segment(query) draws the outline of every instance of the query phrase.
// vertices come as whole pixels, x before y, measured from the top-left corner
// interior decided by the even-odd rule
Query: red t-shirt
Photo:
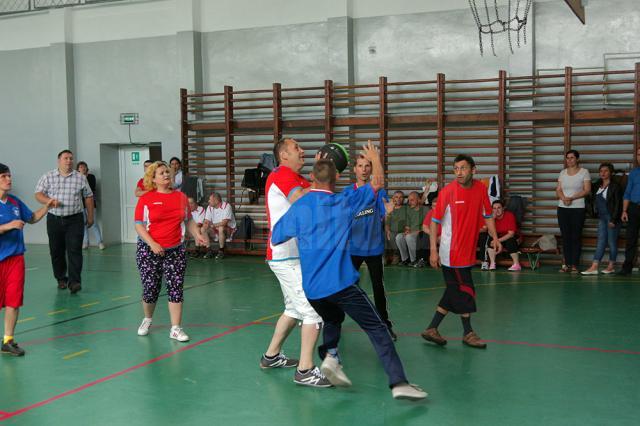
[[[137,183],[136,187],[142,190],[145,190],[144,186],[144,182],[142,177]]]
[[[271,232],[279,219],[287,212],[291,205],[289,199],[290,195],[294,193],[294,189],[303,189],[309,187],[310,183],[303,177],[288,167],[284,166],[278,166],[268,176],[265,188],[266,209],[269,228],[269,235],[266,260],[279,260],[299,258],[296,238],[291,240],[277,246],[272,246],[271,241]]]
[[[185,222],[189,216],[189,210],[187,196],[183,193],[179,191],[175,191],[165,194],[153,190],[148,192],[140,197],[136,206],[134,217],[135,223],[140,223],[145,225],[147,230],[153,239],[164,248],[171,248],[180,245],[183,239],[185,232]]]
[[[479,181],[474,179],[470,188],[464,188],[456,180],[449,184],[439,194],[437,206],[433,211],[432,220],[442,225],[442,233],[439,251],[441,263],[449,267],[468,267],[475,264],[477,243],[480,225],[484,218],[490,218],[492,211],[487,191],[487,187]]]
[[[501,219],[495,218],[496,230],[498,237],[502,237],[510,231],[513,231],[516,236],[518,234],[518,230],[516,222],[515,216],[512,212],[508,211],[505,211]]]
[[[423,225],[429,227],[432,220],[434,210],[432,208],[426,215],[423,221]],[[441,236],[442,231],[442,227],[441,224],[438,224],[437,229],[437,236]]]

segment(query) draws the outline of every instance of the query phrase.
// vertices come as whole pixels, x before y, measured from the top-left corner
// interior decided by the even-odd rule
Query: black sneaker
[[[424,260],[425,259],[418,259],[413,265],[414,268],[423,268],[427,265],[426,264]]]
[[[225,255],[223,251],[219,251],[215,257],[216,260],[220,260],[224,258],[225,256]]]
[[[25,355],[25,351],[19,347],[17,343],[13,340],[10,340],[9,342],[5,344],[3,343],[1,347],[1,352],[5,354],[8,354],[14,356],[23,356]]]
[[[57,288],[61,290],[67,289],[68,285],[68,284],[66,280],[58,280]]]
[[[214,258],[216,255],[213,251],[209,251],[205,254],[204,254],[203,258],[206,259]]]
[[[317,366],[312,367],[314,368],[308,370],[304,373],[303,373],[296,369],[294,377],[294,383],[305,386],[324,388],[330,387],[334,386],[330,382]]]
[[[410,266],[411,262],[409,260],[406,260],[399,262],[398,266]]]
[[[299,361],[296,359],[288,358],[284,353],[280,353],[273,358],[269,359],[264,355],[262,356],[260,362],[260,366],[262,369],[275,368],[287,368],[296,367]]]
[[[81,290],[81,284],[78,282],[70,282],[68,286],[69,289],[71,294],[74,294]]]

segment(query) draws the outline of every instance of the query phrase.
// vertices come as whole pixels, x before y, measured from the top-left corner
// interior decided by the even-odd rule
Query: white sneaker
[[[87,244],[83,244],[82,247],[83,251],[84,250],[88,249],[89,245]]]
[[[182,342],[185,342],[189,340],[189,336],[185,333],[182,327],[178,326],[173,326],[171,329],[169,338]]]
[[[392,395],[394,399],[420,400],[425,398],[429,395],[416,385],[412,384],[405,383],[403,384],[399,384],[392,388]]]
[[[482,262],[481,266],[481,270],[489,270],[489,263],[487,262]]]
[[[150,318],[145,318],[147,317],[143,318],[142,322],[139,327],[137,333],[140,336],[145,336],[149,334],[149,330],[152,323],[152,319]]]
[[[343,371],[342,364],[341,366],[337,359],[332,356],[327,354],[320,368],[322,372],[327,378],[334,386],[348,387],[353,384]]]
[[[103,243],[99,243],[99,248],[100,250],[104,250],[105,249],[105,245]]]

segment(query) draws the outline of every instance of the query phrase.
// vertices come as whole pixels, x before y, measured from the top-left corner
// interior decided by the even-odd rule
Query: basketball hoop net
[[[512,17],[512,0],[508,0],[507,11],[507,19],[501,19],[499,14],[497,0],[493,0],[493,8],[495,12],[495,16],[491,16],[488,4],[488,0],[482,0],[484,3],[484,11],[477,9],[476,0],[468,0],[475,21],[478,28],[479,40],[479,44],[481,55],[484,53],[483,44],[483,35],[486,34],[490,35],[492,54],[497,57],[494,45],[494,35],[506,32],[508,37],[510,50],[514,54],[512,38],[512,32],[517,33],[517,46],[520,47],[521,31],[523,38],[523,43],[526,44],[526,26],[531,4],[533,0],[516,0],[515,12]],[[525,3],[521,11],[521,2]],[[486,15],[486,22],[482,21]]]

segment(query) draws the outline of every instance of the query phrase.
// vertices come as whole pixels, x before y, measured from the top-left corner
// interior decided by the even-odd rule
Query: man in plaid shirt
[[[47,216],[47,229],[53,272],[58,284],[58,289],[69,289],[72,294],[77,292],[81,289],[82,251],[82,242],[84,233],[83,204],[82,199],[86,199],[87,213],[87,227],[92,227],[94,220],[94,211],[93,194],[85,176],[74,170],[73,152],[64,149],[58,155],[58,168],[51,171],[42,176],[37,184],[35,197],[41,204],[48,204],[52,206]]]

